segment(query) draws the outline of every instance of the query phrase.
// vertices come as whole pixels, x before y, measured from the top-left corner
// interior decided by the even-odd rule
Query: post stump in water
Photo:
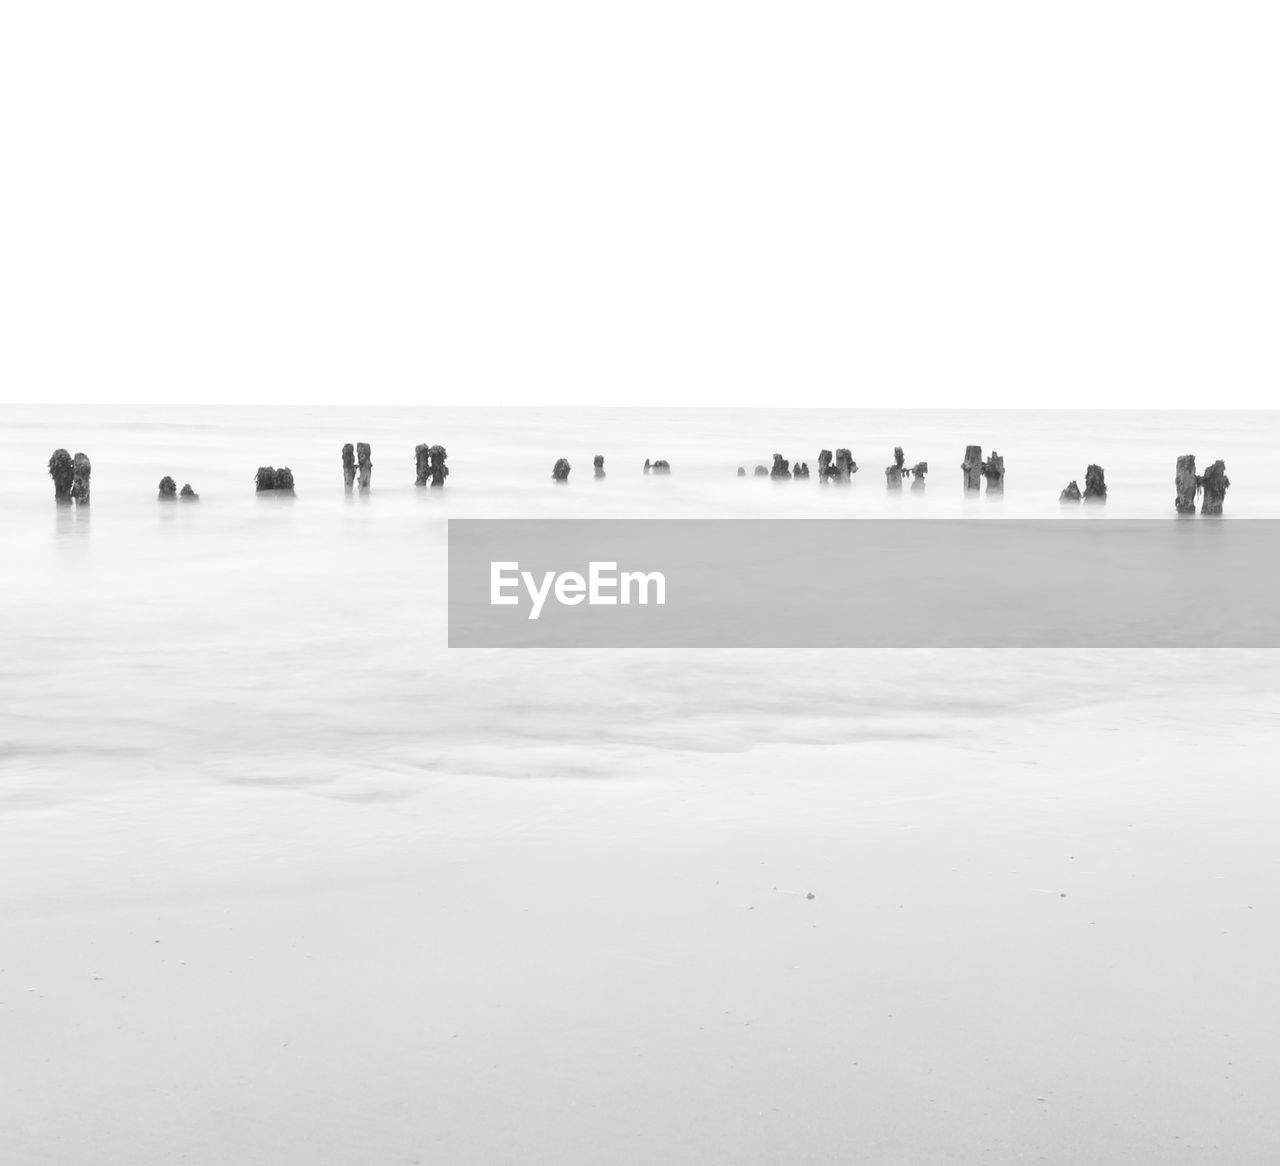
[[[446,479],[450,472],[446,464],[447,458],[447,451],[442,445],[436,444],[428,447],[430,482],[430,487],[435,488],[443,488]]]
[[[158,490],[158,500],[163,501],[175,501],[177,498],[177,488],[176,483],[172,477],[166,475],[160,480]]]
[[[977,445],[968,445],[966,449],[964,460],[961,465],[964,490],[969,491],[979,491],[981,482],[983,461],[981,447]]]
[[[415,448],[415,463],[416,471],[415,486],[427,486],[430,470],[430,462],[429,447],[424,443],[420,443]]]
[[[78,506],[90,504],[90,487],[91,467],[90,460],[84,453],[78,452],[74,455],[73,464],[73,479],[71,487],[71,497]]]
[[[905,459],[902,447],[894,447],[894,464],[885,468],[886,483],[887,489],[901,489],[902,479],[905,469]]]
[[[357,463],[359,472],[358,479],[358,485],[361,490],[366,490],[370,488],[371,471],[372,467],[371,456],[371,446],[365,442],[359,442],[356,446]]]
[[[650,466],[652,473],[657,474],[670,474],[671,470],[669,462],[665,459],[659,459],[652,462],[651,464],[647,462]]]
[[[911,489],[914,491],[922,491],[925,487],[925,477],[928,472],[928,463],[923,461],[914,465],[909,472],[912,474],[912,482]]]
[[[1087,502],[1105,502],[1107,498],[1107,487],[1105,481],[1105,473],[1102,467],[1091,463],[1086,470],[1083,500]]]
[[[343,473],[344,487],[349,493],[353,488],[356,476],[355,453],[354,446],[350,443],[345,443],[342,448],[341,454]]]
[[[603,455],[595,455],[593,464],[594,468],[594,478],[602,478],[606,477],[604,466],[604,459]]]
[[[50,458],[48,465],[49,473],[53,480],[55,491],[55,503],[60,506],[70,506],[72,502],[72,486],[74,478],[74,464],[70,453],[64,449],[56,449]]]
[[[758,464],[754,470],[754,476],[758,477],[769,476],[770,471],[768,467]]]
[[[1194,515],[1196,511],[1196,496],[1200,487],[1200,480],[1196,473],[1196,460],[1194,455],[1181,455],[1176,458],[1175,485],[1175,509],[1178,514]]]
[[[571,470],[571,466],[567,459],[562,457],[557,460],[553,468],[552,476],[555,481],[562,483],[567,482]],[[648,464],[646,461],[646,468]]]
[[[737,476],[740,477],[746,476],[746,472],[745,467],[739,466],[737,469]]]
[[[797,479],[808,479],[810,476],[810,471],[806,462],[799,462],[793,469],[793,477]]]
[[[1002,492],[1005,471],[1003,458],[996,451],[992,450],[990,457],[982,463],[981,472],[987,483],[987,493]]]
[[[1073,480],[1061,491],[1059,500],[1063,503],[1074,503],[1082,501],[1082,495],[1077,481]]]
[[[294,495],[294,478],[290,468],[284,467],[278,469],[268,466],[259,468],[255,476],[256,487],[257,493],[272,493],[282,495]]]
[[[180,500],[185,502],[190,501],[199,501],[199,495],[193,489],[188,482],[182,488],[179,495]]]
[[[770,477],[776,480],[783,479],[791,480],[792,476],[788,460],[784,458],[778,453],[773,454],[773,463],[770,473]]]
[[[1198,480],[1203,491],[1203,498],[1200,515],[1221,516],[1226,491],[1230,484],[1226,474],[1224,461],[1220,459],[1212,464]]]

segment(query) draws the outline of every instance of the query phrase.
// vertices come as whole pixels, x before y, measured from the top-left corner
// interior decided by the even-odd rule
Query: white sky
[[[647,3],[334,3],[10,0],[0,7],[0,399],[86,401],[636,404],[1269,406],[1280,375],[1280,37],[1276,4],[1083,2]]]

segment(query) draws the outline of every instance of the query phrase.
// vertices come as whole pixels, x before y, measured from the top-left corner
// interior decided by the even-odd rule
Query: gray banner
[[[449,520],[449,647],[559,648],[1280,647],[1280,623],[1275,584],[1280,558],[1280,522],[1199,518],[1142,521],[1080,516],[1058,520]]]

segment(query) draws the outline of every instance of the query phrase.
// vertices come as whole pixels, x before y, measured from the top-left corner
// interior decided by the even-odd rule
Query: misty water
[[[1092,461],[1105,466],[1110,498],[1087,519],[1172,517],[1174,457],[1225,458],[1232,481],[1225,508],[1230,518],[1280,518],[1280,413],[1227,413],[628,410],[81,408],[9,408],[0,415],[8,466],[3,532],[2,797],[10,806],[109,793],[111,783],[151,775],[172,782],[282,783],[353,798],[401,795],[419,772],[601,777],[665,750],[742,750],[778,740],[813,746],[870,733],[945,733],[948,720],[1180,690],[1188,663],[1178,654],[1026,654],[689,652],[447,652],[445,642],[447,517],[1081,517],[1056,497]],[[819,448],[850,447],[861,469],[847,490],[750,477],[776,451],[816,469]],[[89,453],[94,465],[91,508],[56,510],[45,464],[54,447]],[[1197,689],[1254,691],[1275,681],[1271,654],[1256,653],[1242,666],[1219,654],[1196,658]],[[965,496],[958,466],[969,442],[1006,457],[1004,497]],[[444,491],[414,488],[413,450],[418,441],[446,445],[451,473]],[[343,442],[364,440],[373,446],[372,490],[344,494],[338,455]],[[925,491],[886,492],[882,472],[897,445],[931,467]],[[266,464],[294,469],[296,500],[255,496],[253,471]],[[164,474],[195,487],[199,503],[159,505],[155,488]],[[551,482],[551,465],[564,455],[574,467],[567,488]],[[645,458],[670,460],[671,476],[644,476]],[[594,454],[604,454],[607,478],[592,479]],[[1183,700],[1170,701],[1161,715],[1182,716]]]

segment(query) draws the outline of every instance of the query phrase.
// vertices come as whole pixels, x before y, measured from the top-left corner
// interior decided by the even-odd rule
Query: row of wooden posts
[[[1200,514],[1220,516],[1229,482],[1222,459],[1215,461],[1202,475],[1196,472],[1196,456],[1189,454],[1176,458],[1175,482],[1177,514],[1195,514],[1197,496],[1203,495]],[[72,455],[60,448],[51,455],[48,469],[54,483],[56,505],[89,505],[91,461],[83,452]],[[977,492],[985,479],[987,494],[1004,492],[1005,459],[994,450],[984,460],[980,446],[970,445],[960,466],[964,490]],[[370,489],[373,453],[368,442],[343,445],[340,459],[346,491]],[[415,447],[416,486],[443,487],[449,472],[445,447],[422,443]],[[821,450],[816,461],[820,483],[848,483],[859,468],[848,448]],[[1107,492],[1104,468],[1090,463],[1086,471],[1083,493],[1075,479],[1059,494],[1061,503],[1106,502]],[[894,447],[894,463],[884,470],[888,490],[901,489],[903,478],[910,478],[912,491],[923,490],[929,463],[921,461],[908,468],[902,447]],[[291,468],[260,467],[255,476],[256,491],[293,495],[296,486]],[[756,465],[753,476],[775,479],[809,479],[809,464],[800,461],[794,466],[780,454],[774,453],[772,467]],[[199,496],[188,483],[179,491],[173,478],[166,475],[159,484],[159,500],[197,501]],[[551,477],[558,483],[567,483],[572,467],[566,458],[556,460]],[[643,473],[669,474],[672,468],[666,460],[644,461]],[[604,455],[594,456],[594,478],[605,478]],[[746,477],[745,466],[738,466],[737,476]]]

